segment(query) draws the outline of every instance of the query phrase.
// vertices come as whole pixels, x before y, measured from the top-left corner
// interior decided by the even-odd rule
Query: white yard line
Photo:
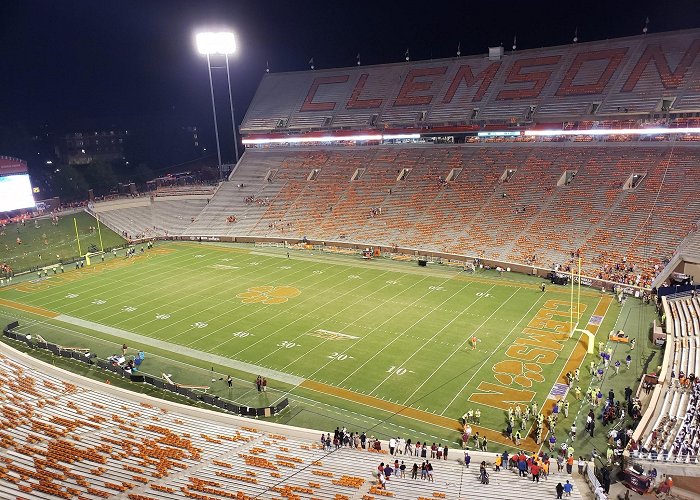
[[[256,327],[281,315],[287,314],[291,311],[302,306],[307,303],[316,299],[321,295],[343,284],[343,282],[339,282],[325,289],[321,288],[317,293],[307,293],[303,300],[295,301],[291,306],[279,309],[277,313],[269,315],[263,322],[256,325]],[[249,311],[247,314],[237,317],[235,321],[239,321],[244,320],[259,313],[258,309],[242,302],[241,299],[229,293],[230,298],[222,303],[225,304],[232,301],[239,302],[234,306],[225,308],[222,313],[207,320],[213,321],[221,317],[231,315],[240,309]],[[331,281],[347,271],[342,269],[336,273],[330,274],[324,274],[322,279],[316,282],[309,282],[308,278],[318,275],[305,276],[301,277],[306,281],[299,285],[302,288],[314,288],[327,281]],[[231,327],[231,323],[228,323],[222,327],[214,330],[206,335],[199,337],[195,340],[187,345],[191,345],[198,342],[214,334]],[[197,312],[198,313],[188,316],[192,318],[202,313],[221,306],[223,304],[219,301],[210,307]],[[191,328],[187,330],[167,339],[171,340],[193,330]],[[302,271],[308,271],[307,267]],[[290,283],[294,285],[297,283]]]
[[[163,312],[164,307],[170,307],[177,302],[186,300],[190,293],[198,293],[202,290],[196,280],[189,280],[181,286],[172,286],[169,279],[174,277],[170,275],[165,277],[166,287],[154,287],[153,285],[156,281],[148,281],[141,285],[139,281],[126,283],[127,292],[114,296],[110,290],[110,298],[106,310],[111,310],[111,304],[134,304],[137,308],[137,312],[124,317],[124,313],[120,310],[99,317],[99,321],[103,322],[115,317],[120,317],[113,323],[117,326],[126,322],[132,322],[139,318],[144,318],[140,324],[141,328],[155,321],[153,313],[159,310]],[[103,311],[94,309],[94,305],[90,304],[71,311],[65,311],[69,314],[74,315],[80,311],[88,309],[87,314],[98,314]],[[137,290],[142,291],[146,289],[151,300],[143,300],[139,294],[136,304],[133,296],[129,298],[129,290]],[[241,273],[237,276],[247,277],[255,275],[256,271],[252,270],[247,272]],[[155,302],[158,307],[154,309],[146,307]],[[222,286],[218,282],[217,285],[204,289],[216,288]],[[176,297],[172,302],[169,297]],[[88,288],[88,293],[92,292]],[[168,309],[167,313],[172,313]]]
[[[27,294],[28,297],[35,293],[42,293],[42,306],[49,308],[54,304],[64,304],[65,300],[63,287],[74,285],[77,290],[87,289],[93,292],[100,292],[104,289],[110,291],[119,290],[128,286],[128,284],[115,286],[113,281],[106,281],[101,284],[86,285],[85,280],[95,276],[113,271],[117,271],[128,280],[134,275],[140,275],[144,277],[144,281],[153,282],[154,275],[145,274],[138,264],[142,264],[142,261],[137,261],[132,265],[115,269],[108,267],[100,268],[101,264],[97,264],[99,271],[94,274],[83,271],[84,276],[74,281],[58,282],[52,282],[52,275],[45,281],[49,286],[48,290],[39,290]],[[161,274],[168,274],[173,273],[170,266],[161,273],[155,273],[156,278]],[[182,256],[182,262],[191,259],[191,256]],[[72,274],[79,271],[69,270],[66,274]],[[124,260],[122,257],[117,259]],[[56,275],[59,277],[64,275]]]
[[[386,284],[368,295],[362,297],[356,301],[337,311],[329,319],[339,314],[364,302],[374,294],[384,290],[389,287],[394,285]],[[382,307],[387,303],[393,302],[393,296],[388,299],[377,303],[373,308],[365,310],[364,314],[355,318],[348,326],[352,325],[372,312]],[[403,289],[400,294],[412,289],[419,284],[424,282],[428,277],[427,275],[407,288]],[[312,349],[313,350],[324,345],[331,339],[325,339]],[[357,342],[354,343],[346,349],[340,354],[343,354],[362,340],[360,337]],[[300,360],[304,356],[300,356],[283,368],[286,368]],[[330,360],[314,372],[314,374],[334,361]],[[326,322],[325,318],[323,322],[318,324],[311,329],[312,331]],[[366,336],[371,336],[375,329],[372,329]],[[297,338],[307,334],[305,332]]]
[[[434,333],[430,338],[420,343],[420,346],[406,359],[396,366],[404,366],[426,347],[440,334],[448,327],[452,324],[474,305],[486,296],[482,295],[472,302],[459,313],[453,317],[450,321],[439,330]],[[442,366],[457,352],[463,348],[467,341],[465,341],[455,350],[427,377],[423,381],[406,400],[407,401],[412,398],[419,389],[423,387],[428,380],[433,377]],[[502,302],[499,306],[473,333],[474,333],[506,303],[516,294],[519,289],[517,289],[509,298]],[[383,381],[376,385],[372,392],[376,391],[380,387],[391,378],[392,374],[389,374]],[[492,290],[495,285],[493,285],[487,290],[486,294]],[[404,401],[403,405],[407,404]]]
[[[255,308],[251,308],[227,288],[220,283],[196,292],[203,298],[193,301],[191,296],[186,297],[186,302],[184,306],[176,311],[177,312],[203,302],[212,305],[199,310],[174,322],[166,324],[150,333],[155,334],[163,330],[169,329],[173,326],[184,321],[190,321],[196,318],[200,318],[210,310],[223,307],[223,312],[211,318],[206,318],[206,321],[211,322],[223,316],[230,315],[239,310],[251,309],[248,314],[235,319],[239,320],[256,313]],[[262,286],[266,285],[274,286],[274,281],[266,282],[263,280],[269,276],[277,277],[276,281],[285,280],[296,274],[300,274],[306,286],[311,285],[315,286],[329,278],[322,279],[318,282],[307,281],[313,277],[307,274],[311,266],[307,266],[297,270],[283,277],[275,274],[279,272],[278,267],[267,274],[258,274],[259,280],[244,285]],[[166,339],[171,340],[192,331],[194,328],[189,328]],[[207,335],[199,337],[195,342],[229,326],[229,325],[213,331]],[[220,289],[219,293],[207,294],[210,289]],[[143,325],[156,322],[156,318]],[[285,283],[285,285],[294,285],[295,283]],[[223,300],[216,297],[223,296]],[[300,304],[295,303],[292,308]]]
[[[433,308],[398,335],[394,335],[389,343],[383,347],[388,348],[394,343],[403,337],[406,332],[422,321],[434,311],[458,294],[463,292],[463,290],[474,283],[470,281],[453,294],[448,297],[439,305]],[[338,386],[342,386],[346,381],[365,366],[378,356],[382,352],[375,352],[374,354],[337,384]],[[385,324],[390,322],[397,316],[403,314],[406,308],[394,314],[375,327],[376,330]],[[408,307],[411,307],[423,300],[425,296],[430,294],[433,290],[427,290],[429,291],[414,300]],[[451,280],[452,276],[440,282],[444,284]]]
[[[151,294],[153,299],[139,303],[142,305],[157,301],[162,303],[164,298],[175,296],[180,300],[185,300],[189,296],[184,294],[185,291],[198,286],[196,280],[182,280],[187,284],[182,287],[178,287],[168,286],[168,293],[159,293],[162,289],[154,289]],[[140,284],[143,288],[151,288],[156,281],[156,278],[142,271],[145,279],[133,281],[125,280],[125,284],[118,288],[121,289],[133,290],[139,288]],[[65,311],[69,314],[74,315],[80,311],[93,308],[93,304],[88,304],[78,308]],[[146,310],[117,322],[117,324],[121,323],[125,321],[131,321],[151,311]],[[244,273],[245,276],[252,275],[262,269],[267,269],[267,266],[258,267],[250,266],[254,268],[250,272]],[[215,282],[217,283],[203,290],[205,291],[221,287],[221,282]],[[111,300],[118,302],[122,300],[122,295],[118,295]],[[109,291],[111,298],[114,288],[110,288]],[[168,277],[172,275],[172,269],[169,265],[170,272]],[[88,288],[88,292],[92,293],[93,288]],[[154,320],[151,320],[140,325],[142,326]],[[108,319],[105,316],[99,320]],[[196,292],[201,293],[201,288]],[[115,313],[108,317],[119,314]],[[189,263],[192,260],[190,255]],[[185,275],[180,275],[184,278]]]
[[[357,286],[346,291],[337,297],[333,297],[330,302],[318,305],[315,309],[303,315],[299,316],[291,322],[285,324],[276,330],[239,351],[239,354],[278,333],[282,330],[299,321],[304,319],[312,313],[327,308],[329,304],[358,290],[367,286],[367,284],[375,280],[384,278],[388,271],[379,274],[375,277],[366,282],[359,280],[352,280],[357,282]],[[347,281],[341,281],[327,289],[321,291],[320,294],[326,294],[334,288],[347,285]],[[288,314],[288,311],[281,311],[276,315],[267,319],[255,326],[256,328],[268,321],[280,315]],[[277,349],[272,351],[260,360],[264,359],[281,349]],[[316,294],[302,302],[306,303],[316,298]],[[298,339],[305,335],[306,331],[297,336],[294,340]],[[327,322],[324,319],[323,323]],[[361,300],[360,298],[356,303]]]

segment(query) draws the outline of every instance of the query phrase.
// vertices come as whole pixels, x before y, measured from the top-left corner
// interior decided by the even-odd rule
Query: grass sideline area
[[[67,215],[59,214],[58,223],[54,225],[49,216],[27,221],[24,225],[20,223],[11,223],[0,229],[0,263],[7,263],[16,274],[63,261],[69,262],[79,257],[74,218],[77,223],[81,249],[83,255],[92,247],[100,249],[100,241],[98,231],[89,229],[97,227],[97,221],[93,216],[85,212],[78,212]],[[100,224],[102,243],[105,250],[124,245],[125,241],[122,237],[104,225]],[[17,238],[21,239],[21,244],[17,244]]]
[[[349,430],[367,430],[379,436],[399,435],[420,440],[437,440],[457,447],[459,419],[468,408],[481,410],[481,431],[497,438],[506,426],[504,405],[510,401],[536,401],[541,408],[582,347],[578,333],[570,340],[568,332],[570,288],[549,285],[541,292],[541,278],[484,270],[471,275],[447,266],[419,268],[412,263],[246,246],[164,242],[129,259],[112,257],[104,263],[0,290],[0,318],[20,318],[22,331],[40,332],[49,341],[67,345],[77,341],[104,356],[125,340],[133,348],[147,351],[147,358],[142,370],[155,375],[162,370],[184,379],[180,383],[201,383],[202,379],[216,390],[227,392],[219,378],[230,373],[240,382],[235,398],[269,398],[273,394],[289,394],[291,406],[275,420],[297,426],[331,430],[345,424]],[[590,324],[607,340],[607,333],[618,324],[623,309],[598,291],[582,288],[580,329]],[[264,370],[282,375],[270,378],[270,396],[258,395],[252,383],[256,371],[242,370],[234,362],[242,361]],[[646,316],[639,316],[639,333],[644,336]],[[633,325],[623,329],[634,336]],[[470,340],[475,335],[478,341],[473,349]],[[285,381],[285,375],[302,382]]]

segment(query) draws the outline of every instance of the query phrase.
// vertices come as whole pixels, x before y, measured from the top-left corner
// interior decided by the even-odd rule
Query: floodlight
[[[231,32],[203,32],[196,35],[196,43],[198,52],[204,55],[221,54],[225,55],[234,53],[236,50],[236,43],[234,34]]]

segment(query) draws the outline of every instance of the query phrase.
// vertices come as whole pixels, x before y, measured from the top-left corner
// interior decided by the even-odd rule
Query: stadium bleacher
[[[438,498],[462,498],[478,490],[479,498],[494,499],[517,495],[536,498],[559,481],[564,482],[570,475],[552,472],[547,485],[516,477],[514,471],[491,472],[490,485],[480,484],[477,465],[469,470],[457,461],[461,454],[454,451],[452,460],[433,460],[435,482],[409,479],[413,457],[343,447],[329,451],[322,448],[316,438],[321,432],[303,430],[251,421],[156,400],[76,376],[45,364],[3,345],[0,349],[0,410],[3,414],[0,435],[0,496],[22,498],[128,498],[132,500],[191,498],[216,500],[222,498],[290,498],[305,499],[374,498],[391,497],[405,499]],[[406,478],[392,477],[384,489],[378,489],[373,474],[380,462],[393,463],[394,459],[407,461],[408,469]],[[583,498],[582,493],[575,489],[571,498]]]
[[[663,399],[656,409],[656,418],[647,426],[638,457],[643,459],[687,463],[698,463],[700,452],[700,434],[698,430],[698,418],[700,418],[700,385],[694,382],[700,366],[700,300],[692,294],[668,300],[667,304],[674,337],[670,362],[671,376]]]
[[[291,130],[303,131],[323,129],[415,126],[420,127],[469,124],[475,108],[476,120],[529,121],[590,120],[592,108],[604,120],[612,114],[637,115],[662,111],[662,98],[673,100],[673,110],[696,112],[700,107],[700,93],[693,83],[698,77],[697,55],[700,50],[699,30],[685,30],[562,46],[509,52],[494,60],[478,55],[466,57],[348,68],[324,69],[308,72],[265,74],[241,126],[242,134]]]
[[[634,268],[632,284],[651,281],[655,266],[662,266],[680,243],[693,230],[700,203],[693,195],[700,171],[689,166],[700,161],[700,151],[684,144],[652,143],[640,149],[636,144],[529,144],[508,143],[495,145],[409,146],[376,146],[359,149],[336,148],[248,151],[233,176],[184,234],[308,238],[326,241],[344,241],[466,254],[507,262],[526,262],[533,254],[540,266],[569,262],[571,252],[581,248],[585,255],[585,272],[609,279],[605,266],[625,262]],[[622,189],[632,174],[645,176],[634,189]],[[565,171],[574,171],[576,175],[568,185],[557,185]],[[226,224],[225,215],[236,214],[237,224]],[[462,171],[455,180],[446,180],[454,168]],[[264,180],[271,169],[277,173],[271,182]],[[381,215],[370,216],[373,208],[381,208]],[[515,172],[506,180],[501,178],[509,169]],[[405,180],[398,180],[402,172],[407,172]],[[352,180],[361,169],[363,175]],[[315,180],[308,179],[317,170]],[[244,201],[253,196],[252,204]]]

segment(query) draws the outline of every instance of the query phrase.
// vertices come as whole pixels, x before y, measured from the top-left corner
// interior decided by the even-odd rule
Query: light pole
[[[237,164],[239,157],[238,147],[234,109],[232,99],[232,93],[231,88],[229,67],[228,52],[225,57],[226,61],[227,80],[228,84],[230,109],[232,121],[233,133],[234,144],[235,150],[235,161]]]
[[[218,54],[225,55],[226,61],[227,77],[228,75],[228,54],[234,53],[236,49],[236,44],[234,34],[230,32],[204,32],[196,34],[196,41],[197,49],[200,54],[206,55],[207,61],[211,97],[215,131],[219,172],[221,178],[223,173],[216,110],[212,77],[211,55]],[[233,107],[230,86],[230,77],[228,78],[229,92],[229,97],[231,108],[232,119],[236,156],[236,161],[238,158],[238,152],[236,136],[236,127],[233,112]]]

